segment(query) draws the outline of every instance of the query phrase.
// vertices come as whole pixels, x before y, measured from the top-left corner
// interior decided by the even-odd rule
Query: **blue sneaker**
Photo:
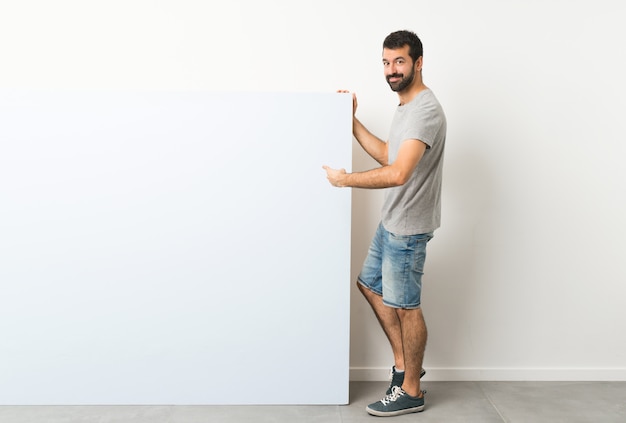
[[[397,374],[395,366],[392,366],[392,368],[390,372],[390,381],[391,379],[390,385],[386,392],[386,395],[390,395],[392,391],[392,388],[395,386],[401,387],[403,383],[404,379],[404,372],[398,373]],[[420,374],[420,380],[426,373],[426,372],[422,367]]]
[[[369,405],[366,407],[366,411],[371,415],[383,417],[390,416],[394,416],[424,411],[424,397],[414,397],[410,396],[400,387],[394,386],[391,393],[379,401]]]

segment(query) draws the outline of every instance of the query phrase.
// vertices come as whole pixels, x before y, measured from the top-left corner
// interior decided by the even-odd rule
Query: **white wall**
[[[406,28],[416,30],[425,44],[424,79],[441,100],[449,119],[449,129],[445,173],[443,224],[430,246],[425,279],[424,304],[430,335],[425,364],[432,379],[626,379],[626,272],[620,259],[624,249],[626,198],[623,187],[626,171],[620,166],[626,127],[621,115],[626,108],[623,43],[626,33],[622,21],[626,7],[618,0],[580,1],[438,1],[272,1],[234,0],[229,2],[169,1],[46,2],[30,0],[0,5],[0,87],[196,90],[329,91],[344,87],[358,93],[360,118],[384,138],[397,100],[383,81],[380,59],[381,41],[392,30]],[[391,363],[390,351],[370,311],[353,289],[351,359],[353,379],[384,378]],[[356,277],[378,218],[382,192],[353,191],[353,229],[352,280]],[[374,164],[355,146],[354,169],[364,169]]]

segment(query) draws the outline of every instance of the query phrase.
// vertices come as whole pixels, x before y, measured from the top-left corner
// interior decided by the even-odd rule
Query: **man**
[[[417,35],[409,31],[397,31],[387,36],[383,43],[383,64],[385,77],[392,90],[397,93],[399,100],[387,143],[376,137],[354,116],[353,121],[353,134],[364,150],[382,166],[363,172],[348,173],[343,169],[334,169],[324,166],[329,182],[336,187],[386,188],[381,220],[356,284],[371,306],[391,345],[394,357],[391,385],[383,399],[368,406],[366,412],[379,416],[392,416],[424,410],[424,393],[419,385],[427,336],[427,331],[421,308],[421,289],[427,242],[433,237],[433,232],[440,226],[441,194],[443,155],[446,136],[446,119],[441,106],[431,90],[424,85],[422,78],[423,53],[422,44]],[[357,108],[357,98],[353,93],[353,114]]]

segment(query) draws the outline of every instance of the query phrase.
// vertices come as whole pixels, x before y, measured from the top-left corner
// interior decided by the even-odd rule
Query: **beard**
[[[415,71],[416,70],[412,69],[411,73],[405,77],[404,74],[397,74],[387,75],[386,79],[392,91],[396,92],[400,92],[407,88],[413,81],[415,76]],[[389,81],[391,77],[392,79],[398,77],[402,80],[393,83]]]

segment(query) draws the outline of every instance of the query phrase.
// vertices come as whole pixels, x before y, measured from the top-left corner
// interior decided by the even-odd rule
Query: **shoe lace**
[[[395,401],[402,396],[406,395],[406,393],[401,387],[397,386],[393,386],[391,393],[387,395],[382,399],[381,398],[381,403],[386,406],[390,403]],[[421,390],[422,395],[424,395],[428,392],[425,390]]]
[[[381,401],[382,404],[386,406],[387,405],[392,402],[394,402],[400,397],[406,394],[404,390],[400,387],[394,385],[390,394],[385,396]]]

